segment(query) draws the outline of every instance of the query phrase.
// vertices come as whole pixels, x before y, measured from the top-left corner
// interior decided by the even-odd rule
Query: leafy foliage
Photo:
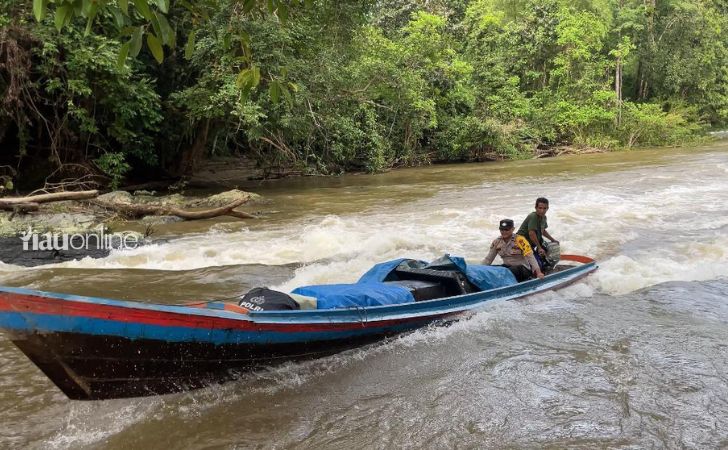
[[[110,187],[113,189],[117,189],[126,174],[131,168],[125,160],[125,156],[121,153],[105,153],[95,160],[96,163],[103,172],[111,177]]]
[[[0,114],[0,142],[14,151],[0,156],[0,165],[10,164],[22,173],[52,171],[67,164],[83,162],[102,171],[117,185],[127,174],[148,174],[149,167],[177,174],[187,173],[206,155],[243,153],[268,166],[296,167],[310,173],[337,173],[350,170],[380,171],[395,166],[437,162],[529,157],[537,149],[566,145],[612,148],[680,144],[698,138],[706,127],[728,124],[728,12],[722,4],[704,0],[577,0],[455,0],[374,2],[317,0],[177,0],[36,0],[25,2],[0,1],[0,89],[5,93]]]

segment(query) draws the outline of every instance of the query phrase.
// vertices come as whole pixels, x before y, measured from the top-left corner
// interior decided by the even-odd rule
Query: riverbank
[[[194,189],[234,189],[238,188],[254,190],[259,184],[284,179],[301,177],[326,178],[347,175],[368,175],[425,166],[439,166],[465,164],[476,164],[492,162],[503,162],[526,159],[539,159],[556,157],[568,155],[586,155],[598,153],[633,151],[639,151],[646,148],[637,147],[627,148],[611,148],[588,146],[566,145],[556,145],[535,149],[526,157],[510,158],[495,152],[483,154],[479,158],[463,161],[438,160],[429,162],[410,165],[401,165],[373,172],[363,170],[342,172],[337,174],[325,174],[292,166],[262,167],[247,157],[217,157],[201,162],[197,170],[183,184],[187,187]],[[728,131],[710,133],[708,141],[713,140],[728,139]],[[707,143],[705,139],[698,139],[691,145],[682,145],[686,147],[695,146]],[[164,183],[154,182],[149,185],[164,188]],[[669,146],[664,148],[675,148],[675,146]]]
[[[27,267],[81,259],[86,257],[95,258],[107,257],[111,250],[127,250],[156,242],[155,227],[186,220],[176,215],[150,215],[131,221],[116,210],[103,206],[105,204],[121,204],[127,207],[158,207],[168,211],[187,210],[195,211],[204,208],[219,208],[234,202],[254,203],[260,201],[260,195],[238,190],[231,190],[203,197],[175,194],[158,196],[155,192],[138,191],[133,194],[123,191],[114,191],[97,197],[92,201],[63,201],[39,204],[37,210],[30,212],[0,212],[0,262]]]

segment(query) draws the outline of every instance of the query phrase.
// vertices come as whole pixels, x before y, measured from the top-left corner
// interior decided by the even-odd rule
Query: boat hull
[[[284,362],[321,357],[374,342],[436,322],[455,319],[480,307],[488,301],[519,298],[568,285],[591,273],[596,267],[593,261],[584,259],[582,265],[550,275],[543,280],[533,280],[508,287],[442,299],[397,305],[352,309],[246,312],[227,310],[223,303],[205,303],[203,307],[156,305],[49,293],[15,288],[0,288],[0,327],[20,350],[32,361],[71,399],[94,400],[164,394],[202,387],[236,378],[242,373]]]
[[[13,337],[12,342],[72,400],[94,400],[133,397],[164,394],[194,389],[239,378],[244,373],[286,362],[317,358],[375,342],[397,333],[370,334],[366,336],[338,340],[333,342],[311,342],[280,344],[221,344],[186,342],[168,342],[159,340],[139,339],[135,340],[116,336],[98,336],[69,333],[32,333]],[[114,357],[105,356],[109,351],[114,351]]]

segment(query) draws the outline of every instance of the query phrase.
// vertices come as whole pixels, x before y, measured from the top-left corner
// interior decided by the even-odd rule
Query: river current
[[[728,448],[728,146],[725,142],[700,148],[638,151],[512,162],[423,167],[381,174],[278,181],[246,187],[263,195],[266,201],[255,206],[266,218],[251,222],[217,220],[174,224],[158,228],[160,243],[94,260],[90,259],[27,269],[0,263],[0,284],[105,297],[169,303],[232,297],[260,285],[288,290],[303,284],[353,281],[373,264],[400,256],[429,260],[448,252],[476,262],[484,256],[502,217],[522,221],[539,195],[550,199],[549,230],[561,243],[562,251],[597,258],[600,269],[577,285],[517,301],[493,302],[472,316],[446,327],[430,327],[383,343],[308,362],[289,364],[245,376],[238,381],[191,392],[158,397],[96,402],[75,402],[68,399],[0,333],[0,448],[500,448],[505,447]]]

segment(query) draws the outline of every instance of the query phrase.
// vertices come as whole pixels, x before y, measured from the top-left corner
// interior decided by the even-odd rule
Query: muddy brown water
[[[502,217],[521,221],[540,194],[551,199],[550,232],[561,241],[563,252],[591,255],[599,260],[600,270],[585,281],[561,291],[542,294],[521,301],[492,303],[470,318],[446,327],[428,328],[376,345],[309,362],[285,365],[245,376],[239,381],[190,392],[158,397],[96,402],[70,402],[1,334],[0,344],[0,448],[499,448],[504,447],[723,448],[728,442],[728,142],[698,148],[652,150],[512,162],[425,167],[372,175],[286,180],[247,186],[267,199],[254,207],[265,214],[265,220],[241,222],[222,219],[161,225],[156,231],[166,242],[93,260],[89,259],[36,268],[23,268],[0,264],[0,284],[129,300],[168,303],[233,297],[256,285],[285,289],[310,283],[351,282],[376,262],[403,256],[430,260],[447,252],[475,261],[484,255]]]

